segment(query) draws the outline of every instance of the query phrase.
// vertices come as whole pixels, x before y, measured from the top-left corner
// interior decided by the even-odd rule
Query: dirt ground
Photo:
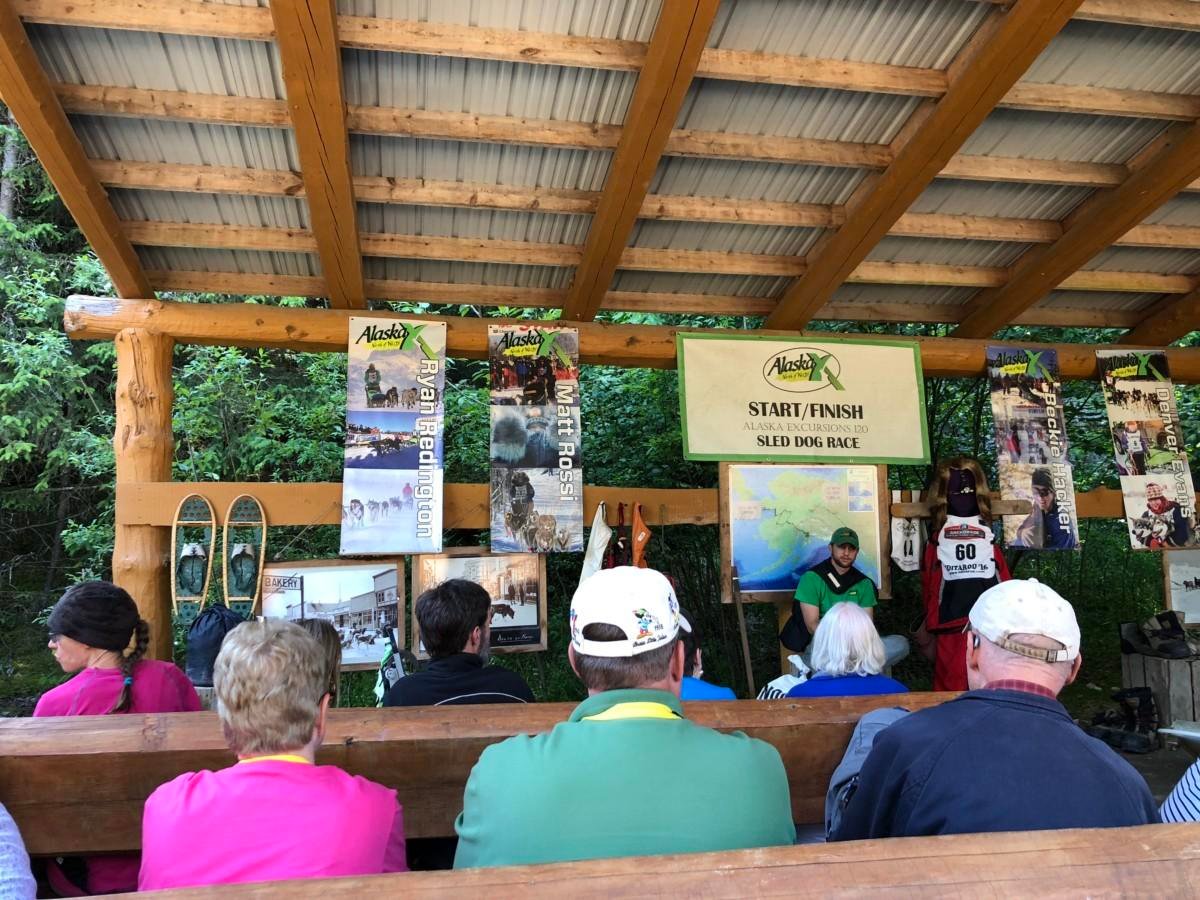
[[[1120,754],[1127,760],[1141,773],[1146,780],[1157,802],[1161,804],[1195,758],[1187,750],[1170,748],[1143,754]]]

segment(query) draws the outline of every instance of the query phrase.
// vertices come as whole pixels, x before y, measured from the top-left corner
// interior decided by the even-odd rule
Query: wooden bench
[[[891,839],[674,856],[624,858],[521,867],[432,872],[182,889],[154,893],[175,900],[216,900],[286,896],[295,900],[335,900],[368,896],[402,896],[416,900],[445,897],[598,898],[646,896],[725,898],[786,896],[923,897],[1009,897],[1070,898],[1096,896],[1194,897],[1200,895],[1200,824]]]
[[[233,762],[214,712],[181,714],[0,720],[0,796],[20,827],[29,851],[40,856],[139,849],[142,805],[154,788],[183,772],[227,767]],[[396,709],[332,709],[319,759],[396,789],[405,812],[406,835],[413,838],[451,836],[468,774],[486,746],[515,734],[544,732],[570,715],[573,703]],[[803,700],[702,702],[685,704],[690,719],[724,731],[741,730],[778,748],[788,772],[795,820],[799,823],[821,823],[829,777],[842,755],[855,723],[867,710],[896,704],[915,709],[944,702],[954,694],[924,694]]]

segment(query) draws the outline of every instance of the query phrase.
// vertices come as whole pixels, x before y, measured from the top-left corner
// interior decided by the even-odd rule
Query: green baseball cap
[[[831,546],[839,546],[845,544],[852,545],[855,549],[859,549],[859,538],[856,532],[852,529],[848,527],[840,527],[834,531],[830,541]]]

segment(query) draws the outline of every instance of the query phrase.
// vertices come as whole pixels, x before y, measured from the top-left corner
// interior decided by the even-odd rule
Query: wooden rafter
[[[597,150],[615,149],[620,139],[620,127],[578,122],[464,114],[405,109],[350,106],[346,117],[350,132],[432,139],[500,142]],[[285,103],[275,100],[87,85],[55,84],[55,89],[65,110],[70,113],[167,119],[253,127],[288,127],[289,121]],[[673,130],[664,155],[877,169],[882,170],[893,162],[895,155],[888,145],[692,130]],[[1122,183],[1129,170],[1120,164],[1014,158],[959,154],[952,157],[938,176],[968,180],[1105,187]],[[1200,191],[1200,181],[1189,188]]]
[[[364,286],[369,299],[545,309],[561,308],[566,290],[462,283],[367,279]],[[219,293],[241,296],[325,296],[325,286],[321,277],[244,273],[222,273],[172,270],[147,272],[155,290]],[[770,298],[656,292],[608,291],[600,308],[607,310],[683,314],[758,316],[769,314],[777,302]],[[832,303],[820,310],[820,320],[953,323],[957,321],[958,307],[949,304],[879,303]],[[1137,324],[1142,314],[1134,311],[1055,306],[1031,308],[1018,318],[1017,324],[1051,326],[1129,328]]]
[[[766,320],[771,327],[801,329],[813,317],[949,161],[1007,91],[1068,21],[1081,0],[1018,0],[1005,12],[997,13],[981,27],[950,68],[947,91],[926,114],[919,110],[897,141],[895,160],[876,178],[866,180],[849,201],[846,222],[823,239],[809,256],[809,270],[785,292],[777,309]]]
[[[341,54],[337,31],[336,0],[273,0],[269,9],[274,21],[293,132],[295,137],[313,233],[332,307],[361,308],[366,306],[358,236],[357,217],[342,88]]]
[[[1139,155],[1138,166],[1121,186],[1097,192],[1066,220],[1062,237],[1051,244],[1037,247],[1019,258],[1004,286],[983,291],[971,300],[955,333],[965,337],[988,336],[1063,283],[1085,263],[1178,192],[1200,174],[1200,126],[1199,122],[1189,126],[1175,125],[1153,144],[1150,150]]]
[[[567,267],[578,265],[584,248],[570,244],[382,233],[361,233],[359,239],[364,256]],[[271,228],[167,222],[123,222],[122,229],[134,244],[174,247],[191,247],[312,253],[318,245],[312,233],[302,229]],[[619,259],[619,268],[647,271],[713,273],[788,277],[804,273],[805,261],[795,256],[649,248],[625,247]],[[1005,284],[1009,272],[1005,268],[877,261],[864,261],[845,279],[851,283],[869,283],[994,288]],[[1076,272],[1062,284],[1065,290],[1170,293],[1187,293],[1195,286],[1192,276],[1137,272],[1097,270]]]
[[[640,71],[647,58],[647,44],[635,41],[357,16],[339,16],[337,22],[341,46],[357,49],[627,71]],[[941,96],[947,89],[947,73],[934,69],[707,47],[701,55],[696,72],[698,77],[746,82],[931,97]],[[192,0],[141,0],[136,4],[115,4],[98,0],[12,0],[25,21],[63,25],[155,31],[259,41],[270,41],[275,32],[268,9],[239,7],[227,14],[209,3]],[[999,106],[1047,111],[1190,120],[1200,116],[1200,98],[1184,95],[1085,86],[1020,83],[999,101]],[[1164,12],[1142,18],[1147,22],[1176,22],[1184,18]]]
[[[681,108],[719,5],[719,0],[667,0],[662,4],[644,66],[641,70],[617,147],[563,309],[564,319],[588,321],[594,318],[617,268],[630,251],[626,245]]]
[[[593,214],[601,192],[536,186],[520,187],[454,181],[358,176],[352,180],[357,201],[421,206],[528,211],[542,213]],[[106,160],[92,160],[92,166],[102,184],[113,187],[195,193],[296,197],[305,196],[303,181],[296,172],[278,170]],[[838,227],[845,219],[845,207],[718,197],[647,194],[637,217],[647,219],[826,228]],[[906,212],[888,232],[893,236],[1033,243],[1049,243],[1061,237],[1063,227],[1057,220]],[[1200,248],[1200,226],[1139,225],[1114,242],[1118,246],[1173,248]]]
[[[1159,304],[1140,317],[1136,325],[1121,339],[1120,343],[1159,346],[1166,346],[1200,327],[1200,286],[1195,290],[1182,296],[1164,298]]]
[[[5,0],[0,5],[0,97],[9,109],[83,234],[108,272],[117,293],[123,297],[151,297],[152,290],[132,245],[121,233],[118,218],[103,188],[92,172],[85,152],[73,130],[29,41],[21,20]]]

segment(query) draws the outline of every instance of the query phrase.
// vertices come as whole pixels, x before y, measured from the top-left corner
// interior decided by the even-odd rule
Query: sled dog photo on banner
[[[1073,477],[1069,458],[1057,354],[1054,350],[1031,350],[1017,347],[991,346],[986,350],[1001,494],[1006,499],[1029,500],[1033,508],[1028,516],[1004,516],[1004,537],[1009,546],[1045,549],[1071,549],[1079,546]]]
[[[446,325],[365,316],[349,318],[346,418],[340,553],[345,554],[394,554],[439,552],[442,547],[444,390]]]
[[[1195,495],[1166,354],[1162,351],[1096,351],[1106,403],[1114,455],[1120,477],[1126,520],[1133,549],[1167,549],[1197,546]]]
[[[497,552],[562,552],[583,550],[583,478],[577,329],[525,325],[493,325],[488,328],[491,399],[490,433],[491,489],[491,548]]]

